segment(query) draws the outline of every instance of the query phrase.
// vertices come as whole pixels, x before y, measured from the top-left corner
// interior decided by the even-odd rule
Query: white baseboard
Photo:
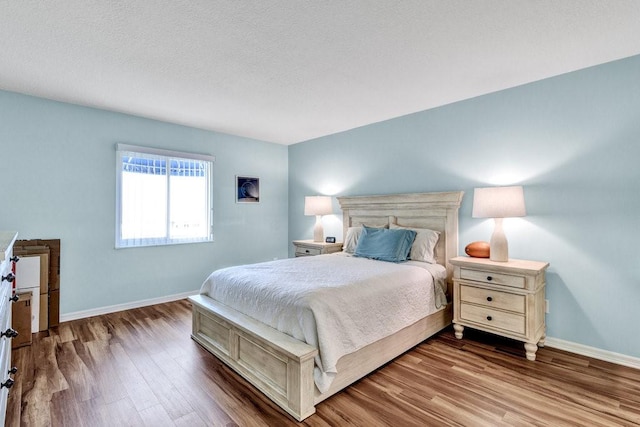
[[[640,369],[640,358],[635,357],[609,351],[551,337],[547,337],[545,340],[545,346],[551,347],[585,356],[633,368]]]
[[[199,293],[199,290],[194,290],[188,292],[161,297],[137,301],[128,303],[109,306],[88,310],[80,311],[64,314],[60,316],[60,322],[64,322],[100,315],[137,308],[158,304],[180,300]]]

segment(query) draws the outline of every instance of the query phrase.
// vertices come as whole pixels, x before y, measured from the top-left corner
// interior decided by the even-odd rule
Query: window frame
[[[216,158],[212,155],[179,151],[117,143],[115,147],[116,181],[116,199],[115,244],[116,249],[156,246],[163,246],[179,244],[210,242],[214,242],[213,221],[213,168]],[[123,151],[143,155],[149,155],[165,157],[167,173],[169,173],[169,164],[170,159],[201,161],[208,162],[206,191],[209,232],[206,237],[190,238],[171,238],[169,232],[165,237],[155,238],[121,239],[122,227],[122,155]],[[167,213],[169,209],[169,200],[170,194],[169,185],[167,185]],[[171,221],[170,215],[166,215],[167,229]]]

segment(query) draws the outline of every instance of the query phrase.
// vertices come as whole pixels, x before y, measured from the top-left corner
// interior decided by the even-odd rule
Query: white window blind
[[[208,155],[180,152],[121,144],[116,144],[116,248],[213,241],[212,218],[212,170],[215,157]]]

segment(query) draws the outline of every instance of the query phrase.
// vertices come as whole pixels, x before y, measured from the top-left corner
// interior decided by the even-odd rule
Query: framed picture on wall
[[[260,199],[260,195],[259,178],[255,177],[241,176],[236,176],[236,203],[259,203]]]

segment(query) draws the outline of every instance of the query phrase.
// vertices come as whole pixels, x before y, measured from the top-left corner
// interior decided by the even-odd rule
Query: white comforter
[[[202,285],[201,292],[243,313],[295,338],[318,348],[320,354],[315,358],[314,380],[321,393],[327,390],[336,374],[336,365],[339,358],[398,331],[435,311],[446,302],[444,295],[446,271],[442,266],[416,262],[398,264],[353,257],[341,254],[333,254],[280,260],[226,268],[213,272]]]

